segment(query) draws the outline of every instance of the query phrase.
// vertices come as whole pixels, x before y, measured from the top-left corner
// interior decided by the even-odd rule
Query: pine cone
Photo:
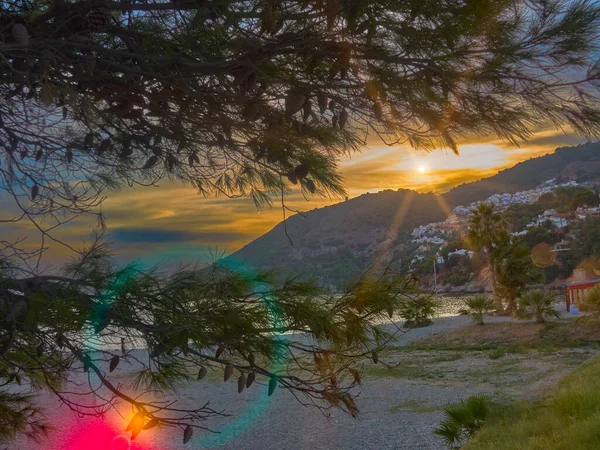
[[[348,114],[345,108],[342,110],[340,114],[339,121],[339,128],[342,129],[344,128],[347,122],[348,116]]]
[[[302,93],[294,92],[289,92],[285,100],[285,105],[286,115],[288,118],[290,117],[302,109],[305,102],[306,98]]]
[[[328,99],[326,94],[320,91],[317,95],[318,103],[321,114],[325,113],[328,103]]]
[[[96,8],[89,11],[85,18],[88,27],[91,31],[100,30],[106,28],[110,23],[112,16],[110,10],[103,8]]]
[[[309,173],[309,169],[306,164],[301,164],[294,168],[294,174],[295,178],[301,180],[307,177]]]
[[[306,121],[310,116],[312,109],[312,103],[310,99],[307,99],[304,104],[303,107],[303,120]]]
[[[94,72],[96,65],[96,58],[93,56],[85,56],[83,64],[84,64],[84,68],[87,75],[92,76]]]
[[[29,40],[27,28],[22,24],[16,24],[12,26],[11,31],[13,37],[17,43],[24,46],[28,46]]]
[[[251,101],[245,108],[243,112],[244,117],[248,120],[250,121],[254,121],[258,118],[260,114],[262,109],[262,104],[258,101]]]

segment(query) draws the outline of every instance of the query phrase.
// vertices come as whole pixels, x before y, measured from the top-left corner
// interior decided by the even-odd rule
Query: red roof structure
[[[566,307],[567,311],[570,311],[570,305],[579,305],[584,298],[588,290],[597,284],[600,283],[600,279],[593,280],[579,281],[561,285],[565,290],[565,295]]]

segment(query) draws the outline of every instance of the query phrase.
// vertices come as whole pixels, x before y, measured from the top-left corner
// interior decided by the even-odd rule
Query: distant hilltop
[[[494,176],[458,186],[443,194],[444,199],[453,206],[464,205],[490,197],[494,194],[512,193],[533,189],[549,180],[559,183],[574,180],[582,182],[600,178],[600,143],[591,143],[572,147],[565,147],[557,148],[554,153],[534,158],[521,162],[510,168],[501,171]]]
[[[303,216],[295,215],[287,220],[287,231],[293,243],[293,247],[285,234],[283,223],[278,224],[271,230],[228,257],[232,260],[243,262],[252,267],[276,270],[280,277],[302,274],[307,277],[316,277],[324,284],[337,288],[344,286],[361,274],[376,261],[385,263],[393,259],[397,249],[412,245],[410,233],[419,226],[446,221],[456,207],[491,198],[501,202],[516,195],[535,195],[526,193],[549,181],[554,184],[600,180],[600,143],[591,143],[573,147],[558,148],[554,153],[524,161],[491,177],[458,186],[441,195],[432,193],[421,194],[408,189],[386,190],[373,194],[366,194],[340,203],[310,211]]]

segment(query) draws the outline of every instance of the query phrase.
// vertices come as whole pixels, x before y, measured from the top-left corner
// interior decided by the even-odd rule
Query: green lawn
[[[600,357],[596,357],[592,361],[585,363],[560,381],[547,398],[537,404],[523,404],[511,412],[490,421],[464,449],[469,450],[526,450],[600,450]]]

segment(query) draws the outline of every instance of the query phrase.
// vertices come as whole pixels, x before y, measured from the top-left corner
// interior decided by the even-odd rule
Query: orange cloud
[[[268,231],[283,219],[282,208],[276,202],[271,210],[257,211],[251,199],[205,198],[198,195],[195,189],[165,181],[159,187],[129,188],[109,195],[102,207],[117,253],[133,258],[142,255],[192,259],[201,257],[216,247],[232,252]],[[418,151],[405,146],[389,147],[370,139],[369,147],[340,161],[340,172],[344,176],[346,189],[351,197],[367,192],[374,192],[385,189],[409,188],[422,192],[434,191],[443,192],[455,186],[489,176],[526,159],[552,152],[556,147],[578,144],[582,140],[572,134],[564,134],[554,129],[542,129],[520,148],[492,138],[476,140],[470,137],[459,144],[460,157],[445,149],[430,152]],[[59,236],[79,245],[88,236],[93,224],[83,218],[59,232]],[[285,202],[289,208],[305,211],[337,202],[342,199],[325,199],[313,198],[307,203],[297,191]],[[34,229],[25,223],[18,229],[10,231],[11,235],[29,235]]]

